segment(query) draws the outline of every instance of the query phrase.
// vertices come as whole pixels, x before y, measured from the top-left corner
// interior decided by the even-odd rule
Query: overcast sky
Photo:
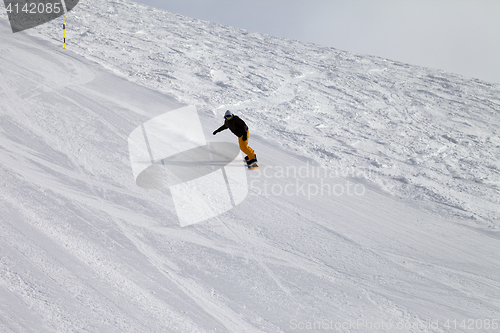
[[[491,82],[500,83],[500,0],[134,0],[156,7],[188,16],[220,23],[248,30],[315,43],[361,54],[367,54],[443,70]]]

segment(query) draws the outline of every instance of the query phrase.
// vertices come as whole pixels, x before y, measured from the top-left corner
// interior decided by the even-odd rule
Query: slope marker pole
[[[66,49],[66,39],[65,32],[66,28],[65,21],[65,17],[63,14],[63,35],[64,49]]]
[[[65,32],[66,28],[65,21],[65,14],[67,14],[67,7],[65,1],[66,0],[61,0],[61,4],[63,9],[63,35],[64,49],[66,49],[66,36]]]

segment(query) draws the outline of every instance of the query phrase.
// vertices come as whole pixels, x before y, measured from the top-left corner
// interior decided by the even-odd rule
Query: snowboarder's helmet
[[[233,113],[232,115],[231,111],[227,110],[225,113],[224,118],[227,120],[229,120],[233,118]]]

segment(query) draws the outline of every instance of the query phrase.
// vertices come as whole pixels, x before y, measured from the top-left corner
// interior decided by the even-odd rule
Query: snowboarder
[[[223,130],[228,129],[239,138],[239,146],[241,150],[246,154],[245,160],[249,168],[256,167],[257,165],[257,160],[256,155],[253,149],[248,146],[248,139],[249,133],[248,128],[246,124],[241,118],[236,115],[232,114],[231,111],[227,110],[224,116],[225,120],[223,125],[212,133],[215,135]]]

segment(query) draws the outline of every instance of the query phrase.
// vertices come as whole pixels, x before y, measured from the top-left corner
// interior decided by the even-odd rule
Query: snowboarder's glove
[[[248,137],[247,139],[247,134],[245,133],[242,137],[243,141],[247,141]]]
[[[216,135],[218,132],[216,129],[213,133],[213,135]]]

